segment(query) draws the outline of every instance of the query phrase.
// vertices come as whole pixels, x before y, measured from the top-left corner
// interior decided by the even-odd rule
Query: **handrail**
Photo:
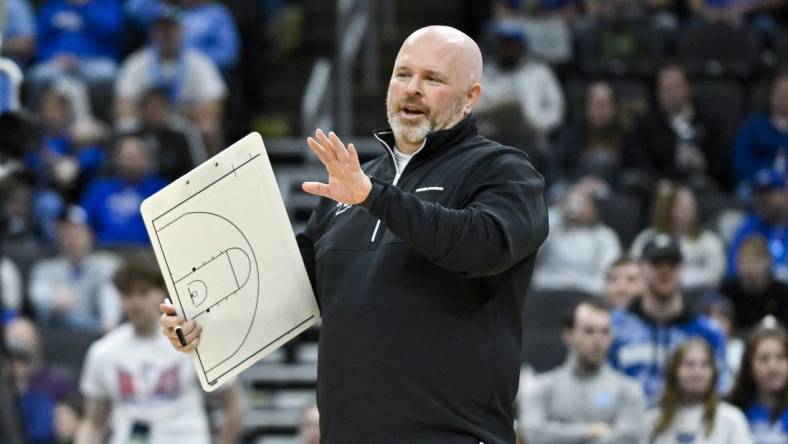
[[[304,136],[311,135],[316,128],[322,128],[327,129],[333,127],[331,107],[332,101],[331,78],[332,64],[329,59],[324,57],[318,59],[313,66],[304,94],[301,101],[301,110],[302,132]]]

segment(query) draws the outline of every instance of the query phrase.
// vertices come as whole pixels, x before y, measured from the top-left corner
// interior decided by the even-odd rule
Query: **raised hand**
[[[357,153],[352,143],[347,146],[331,131],[327,137],[322,130],[316,129],[315,138],[306,138],[309,146],[326,168],[328,173],[328,184],[316,182],[304,182],[301,187],[305,192],[315,195],[328,198],[346,204],[357,204],[363,202],[367,197],[372,187],[371,180],[364,173],[361,168]]]

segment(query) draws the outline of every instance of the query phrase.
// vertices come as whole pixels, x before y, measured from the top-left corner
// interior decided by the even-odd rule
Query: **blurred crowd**
[[[551,232],[539,254],[530,297],[568,291],[583,297],[560,328],[570,356],[562,366],[541,376],[524,372],[519,429],[527,443],[788,443],[788,340],[783,326],[788,317],[788,64],[788,3],[782,0],[480,0],[488,19],[474,36],[486,50],[482,99],[475,113],[482,134],[526,151],[546,178]],[[97,377],[102,364],[90,363],[94,376],[62,374],[47,367],[40,336],[52,331],[116,339],[155,318],[155,303],[142,308],[144,291],[134,285],[118,286],[118,274],[149,241],[139,211],[140,202],[224,146],[227,103],[238,94],[253,109],[260,100],[258,59],[246,55],[270,46],[268,30],[290,3],[283,0],[234,1],[188,0],[8,0],[0,64],[0,111],[28,109],[22,120],[0,117],[0,143],[18,150],[3,152],[0,173],[0,295],[7,351],[11,354],[25,432],[30,443],[73,443],[80,419],[96,413],[92,399],[110,396]],[[173,398],[173,381],[164,367],[161,386],[144,394],[156,400]],[[315,443],[317,410],[305,409],[302,435]],[[233,412],[243,402],[231,390],[220,397],[221,409]],[[118,403],[134,399],[134,389],[122,388]],[[143,290],[160,284],[141,277]],[[144,434],[144,425],[128,432]]]

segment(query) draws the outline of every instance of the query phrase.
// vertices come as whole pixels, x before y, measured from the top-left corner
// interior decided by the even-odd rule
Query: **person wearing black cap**
[[[613,319],[614,339],[609,358],[613,367],[638,380],[641,384],[650,403],[654,403],[659,397],[663,388],[666,359],[679,344],[692,337],[701,337],[709,342],[715,352],[715,359],[720,370],[719,389],[725,389],[729,386],[730,376],[726,364],[724,334],[709,316],[695,314],[688,308],[680,289],[681,264],[683,259],[678,239],[668,234],[658,234],[645,245],[643,252],[643,270],[646,281],[645,292],[628,307],[615,311]]]

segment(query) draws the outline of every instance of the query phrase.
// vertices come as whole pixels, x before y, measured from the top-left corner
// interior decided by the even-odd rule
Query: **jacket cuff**
[[[376,203],[382,195],[387,184],[381,181],[374,177],[370,176],[372,187],[366,199],[360,203],[358,205],[370,212],[371,212]]]

